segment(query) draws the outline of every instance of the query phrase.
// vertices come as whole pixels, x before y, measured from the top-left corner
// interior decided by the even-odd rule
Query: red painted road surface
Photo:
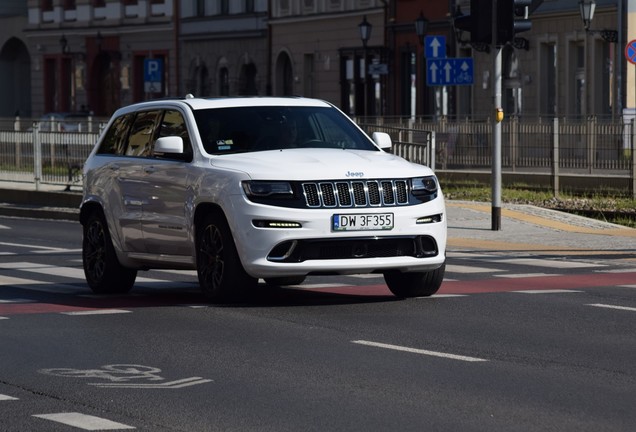
[[[466,281],[445,281],[437,294],[473,294],[507,292],[531,290],[580,290],[588,288],[601,288],[636,284],[636,271],[625,273],[601,273],[510,278],[495,278]],[[58,303],[33,301],[24,303],[0,303],[0,317],[19,314],[64,313],[63,312],[95,311],[112,309],[172,306],[188,304],[206,304],[200,296],[192,299],[190,294],[179,295],[177,290],[168,295],[124,296],[113,298],[86,298],[70,296],[60,297]],[[385,284],[376,285],[328,287],[314,288],[291,288],[285,291],[301,291],[315,293],[354,296],[392,296]]]

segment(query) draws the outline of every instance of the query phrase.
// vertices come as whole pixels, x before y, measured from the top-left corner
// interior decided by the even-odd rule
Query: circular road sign
[[[636,40],[632,40],[626,45],[625,50],[625,56],[628,61],[633,64],[636,64]]]

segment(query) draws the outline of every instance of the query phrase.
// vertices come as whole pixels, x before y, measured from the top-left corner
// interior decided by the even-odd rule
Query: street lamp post
[[[590,28],[593,20],[596,7],[596,0],[579,0],[579,8],[580,14],[586,34],[585,37],[585,48],[584,52],[585,60],[585,83],[586,89],[584,102],[585,106],[585,112],[588,116],[591,110],[589,105],[588,90],[591,86],[589,67],[588,61],[589,59],[588,34],[600,34],[602,39],[606,42],[611,43],[618,43],[618,31],[605,29],[599,30],[593,30]],[[621,59],[619,55],[618,61],[617,84],[617,99],[619,108],[622,108],[620,84],[621,78]]]
[[[368,90],[367,85],[367,76],[368,72],[367,67],[367,43],[370,38],[372,27],[371,23],[368,22],[365,14],[362,21],[359,25],[359,29],[360,35],[363,45],[363,80],[364,102],[364,107],[363,111],[365,118],[367,115],[367,94]]]
[[[414,24],[415,26],[415,31],[418,37],[418,39],[423,45],[423,38],[426,33],[427,28],[429,20],[423,15],[423,12],[420,12],[420,13]]]

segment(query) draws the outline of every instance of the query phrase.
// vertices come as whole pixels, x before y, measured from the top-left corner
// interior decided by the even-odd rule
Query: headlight
[[[242,185],[245,192],[248,197],[258,197],[283,196],[293,196],[293,191],[290,182],[272,181],[243,181]]]
[[[418,192],[420,193],[424,192],[429,193],[433,193],[437,191],[438,187],[436,178],[433,176],[428,176],[430,177],[414,178],[412,180],[412,191],[417,194]]]

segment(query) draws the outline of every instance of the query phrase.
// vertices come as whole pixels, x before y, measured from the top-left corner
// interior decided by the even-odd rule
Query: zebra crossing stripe
[[[0,401],[18,400],[20,399],[14,397],[2,394],[0,394]]]
[[[134,429],[136,428],[131,426],[98,417],[75,412],[69,412],[67,413],[59,413],[32,415],[35,417],[63,424],[85,430],[89,430],[93,431],[98,430],[111,430]]]

